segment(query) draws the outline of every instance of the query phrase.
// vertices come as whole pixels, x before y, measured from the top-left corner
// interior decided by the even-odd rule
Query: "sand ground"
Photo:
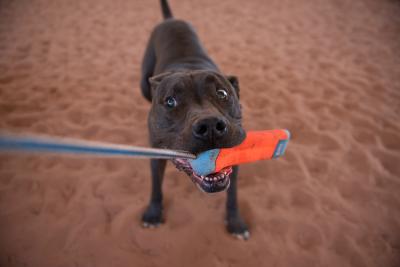
[[[245,128],[251,130],[281,128],[291,129],[293,136],[285,158],[242,166],[239,185],[240,208],[251,229],[251,239],[246,242],[236,240],[225,232],[223,221],[226,194],[206,195],[198,191],[185,175],[168,166],[164,185],[166,223],[158,229],[142,229],[139,219],[148,201],[150,185],[148,162],[144,160],[65,158],[53,156],[0,156],[0,266],[319,266],[392,267],[400,265],[400,2],[395,0],[330,0],[285,0],[219,1],[170,0],[175,16],[189,21],[195,26],[207,50],[225,73],[237,75],[240,79]],[[146,116],[150,106],[139,93],[140,62],[151,29],[161,18],[158,0],[105,1],[0,0],[0,127],[19,132],[30,132],[147,146]]]

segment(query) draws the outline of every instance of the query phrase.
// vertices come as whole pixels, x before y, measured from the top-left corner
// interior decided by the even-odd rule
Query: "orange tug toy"
[[[285,150],[290,139],[290,132],[285,129],[274,129],[276,130],[256,131],[251,131],[247,132],[246,138],[240,145],[230,148],[212,149],[198,154],[196,159],[189,160],[190,165],[195,173],[202,176],[206,176],[213,173],[216,173],[227,167],[256,161],[277,158],[284,155]]]

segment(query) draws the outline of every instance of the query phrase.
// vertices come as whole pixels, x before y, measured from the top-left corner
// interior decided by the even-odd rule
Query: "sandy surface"
[[[330,1],[314,0],[200,1],[170,0],[175,16],[192,21],[210,54],[225,72],[239,76],[246,129],[288,128],[294,134],[285,158],[242,166],[239,185],[240,208],[251,229],[252,238],[247,242],[237,240],[227,234],[223,223],[225,194],[206,195],[198,191],[186,176],[169,165],[164,185],[166,224],[157,229],[141,229],[140,223],[141,214],[148,201],[150,184],[148,162],[143,160],[66,158],[46,156],[0,156],[0,266],[342,266],[375,266],[392,267],[400,265],[400,2],[395,0]],[[158,1],[141,0],[89,1],[2,1],[0,7],[0,127],[5,129],[147,146],[146,116],[150,106],[139,93],[140,64],[149,32],[161,18]]]

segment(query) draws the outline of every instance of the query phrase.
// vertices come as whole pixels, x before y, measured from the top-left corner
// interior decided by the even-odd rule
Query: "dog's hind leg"
[[[156,62],[156,58],[153,43],[152,38],[150,38],[149,42],[148,42],[144,56],[142,63],[142,73],[140,87],[141,85],[141,90],[143,95],[147,100],[151,101],[152,97],[150,84],[149,82],[149,78],[153,76]]]
[[[151,197],[149,205],[145,211],[142,217],[143,227],[156,227],[163,222],[162,213],[162,183],[166,165],[166,160],[162,159],[152,159],[151,162],[152,187],[151,193]]]
[[[243,220],[240,215],[238,206],[237,201],[237,183],[238,173],[239,167],[234,165],[233,170],[230,178],[231,184],[227,191],[226,216],[227,229],[229,233],[230,233],[237,237],[237,238],[247,240],[250,236],[250,234],[247,226]]]

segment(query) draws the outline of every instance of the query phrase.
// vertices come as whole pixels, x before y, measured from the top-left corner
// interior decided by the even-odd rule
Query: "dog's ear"
[[[172,74],[172,72],[166,72],[159,74],[151,77],[150,76],[149,81],[152,91],[158,87],[158,86],[164,78]]]
[[[149,95],[150,96],[146,98],[150,101],[152,101],[152,99],[155,94],[155,92],[159,85],[163,79],[173,73],[171,72],[165,72],[154,76],[148,78],[148,79],[150,90],[147,91]]]
[[[235,90],[237,94],[237,95],[239,99],[239,90],[240,92],[239,86],[239,82],[237,77],[232,75],[227,75],[226,77],[227,79],[231,84]]]

